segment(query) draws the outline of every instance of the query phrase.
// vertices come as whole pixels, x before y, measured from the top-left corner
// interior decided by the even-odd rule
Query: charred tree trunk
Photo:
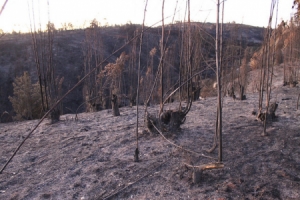
[[[130,107],[132,107],[136,105],[136,94],[134,94],[134,96],[130,98]]]
[[[49,123],[53,124],[59,121],[60,119],[60,112],[59,108],[57,108],[53,109],[50,113],[50,118],[51,122]]]
[[[298,109],[299,101],[300,97],[300,93],[299,93],[297,101],[297,111]]]
[[[246,100],[245,89],[243,85],[240,85],[240,100]]]
[[[160,70],[160,79],[161,83],[160,94],[160,111],[159,113],[160,115],[163,110],[164,105],[163,104],[164,98],[163,100],[164,90],[164,58],[165,54],[164,37],[164,5],[165,1],[163,0],[162,5],[162,34],[160,44],[161,55],[160,60],[159,66]]]
[[[271,27],[273,15],[273,12],[275,7],[276,1],[272,1],[271,5],[271,9],[269,21],[268,32],[267,44],[267,48],[266,71],[266,111],[263,131],[262,136],[266,136],[267,135],[266,131],[266,127],[269,114],[271,117],[271,119],[272,121],[274,116],[275,118],[275,111],[278,105],[279,104],[276,104],[276,101],[274,106],[270,107],[270,100],[272,85],[273,70],[274,62],[275,46],[272,50],[272,53],[271,50],[271,45],[272,31]],[[275,42],[276,40],[276,28],[274,31],[273,38]],[[274,112],[270,114],[270,110],[274,109]],[[274,24],[277,24],[277,19],[276,17],[276,23]]]
[[[193,101],[194,101],[198,100],[200,96],[201,88],[199,87],[197,88],[193,87]]]
[[[117,96],[114,94],[113,93],[111,101],[112,103],[113,116],[120,116],[119,108],[118,105]]]
[[[218,158],[218,162],[222,162],[223,153],[222,152],[222,97],[221,90],[222,92],[221,82],[222,78],[221,73],[221,63],[222,65],[220,54],[220,46],[223,44],[220,44],[220,39],[222,34],[220,34],[219,19],[219,15],[220,1],[218,0],[217,5],[217,13],[216,32],[216,50],[215,48],[216,54],[216,61],[217,81],[217,89],[218,93],[217,106],[217,125],[218,123],[217,129],[217,133],[219,141],[219,147]]]
[[[136,100],[137,104],[136,109],[136,147],[134,157],[134,162],[138,162],[139,160],[139,143],[138,139],[139,133],[138,135],[139,119],[139,106],[138,108],[139,98],[140,82],[140,78],[141,62],[141,58],[142,48],[144,32],[144,25],[146,13],[146,11],[148,0],[147,0],[145,6],[144,13],[144,17],[142,27],[142,31],[140,37],[140,41],[139,56],[138,73],[138,78],[137,76],[138,81],[137,85]]]

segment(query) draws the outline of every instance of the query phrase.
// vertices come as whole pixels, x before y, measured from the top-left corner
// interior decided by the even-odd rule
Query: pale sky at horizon
[[[136,24],[142,24],[145,4],[145,0],[15,0],[9,0],[0,18],[0,28],[5,32],[11,32],[12,30],[26,32],[30,31],[30,17],[32,20],[32,5],[34,5],[34,14],[36,23],[41,22],[43,29],[48,19],[48,9],[49,13],[50,21],[54,23],[58,29],[62,23],[67,23],[71,22],[76,28],[82,28],[88,25],[93,19],[97,19],[103,25],[107,23],[110,25],[119,24],[125,24],[129,21]],[[241,23],[256,26],[267,26],[270,12],[271,0],[225,0],[224,22],[232,22]],[[216,22],[216,0],[190,0],[191,4],[191,20],[199,22]],[[162,0],[148,0],[145,25],[149,26],[161,20]],[[293,0],[279,0],[278,17],[278,21],[291,19],[292,7]],[[177,0],[165,0],[165,17],[172,16],[164,23],[170,23],[174,12]],[[186,3],[186,0],[178,0],[177,11],[174,20],[179,21],[184,19]],[[0,0],[1,8],[5,0]],[[276,8],[273,15],[276,16]],[[49,1],[49,8],[46,4]]]

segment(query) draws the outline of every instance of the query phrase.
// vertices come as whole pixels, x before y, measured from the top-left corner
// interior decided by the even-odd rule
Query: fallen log
[[[185,163],[184,164],[185,166],[189,168],[202,170],[202,171],[206,170],[215,169],[223,168],[224,166],[224,164],[222,163],[213,163],[205,164],[197,166],[192,165]]]

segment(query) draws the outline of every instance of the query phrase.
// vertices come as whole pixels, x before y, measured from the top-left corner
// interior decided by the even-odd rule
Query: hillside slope
[[[205,150],[211,147],[213,139],[216,114],[216,98],[212,97],[194,102],[185,122],[179,132],[166,133],[167,139],[195,153],[190,153],[173,146],[159,135],[153,135],[144,130],[143,119],[139,120],[139,136],[140,162],[133,162],[133,157],[136,146],[135,132],[136,114],[135,107],[124,107],[120,109],[121,116],[113,117],[110,110],[79,114],[78,122],[74,120],[75,116],[71,114],[63,115],[61,121],[50,126],[45,120],[27,141],[0,176],[0,199],[179,199],[300,199],[300,131],[300,111],[296,109],[297,96],[299,92],[299,87],[291,88],[282,86],[282,69],[276,68],[275,73],[272,101],[276,100],[279,104],[276,121],[267,125],[268,136],[262,137],[262,124],[250,113],[257,108],[258,94],[248,91],[246,101],[238,101],[225,97],[223,105],[223,159],[225,167],[221,169],[207,170],[202,173],[200,183],[195,185],[192,181],[192,171],[187,169],[183,163],[198,165],[216,162],[206,156],[217,158],[217,150],[209,155]],[[17,146],[37,122],[37,120],[14,123],[0,124],[0,167],[4,165]],[[151,113],[158,113],[158,106],[148,108]],[[176,108],[177,103],[167,104],[166,108]],[[143,110],[141,106],[139,115],[143,117]]]

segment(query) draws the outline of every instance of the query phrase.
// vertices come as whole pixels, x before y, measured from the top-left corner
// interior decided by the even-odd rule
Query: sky
[[[8,1],[0,17],[0,29],[5,32],[17,31],[26,32],[30,31],[30,25],[35,21],[37,25],[45,28],[47,22],[50,21],[54,23],[56,28],[60,28],[63,23],[72,23],[74,28],[83,28],[89,25],[92,20],[97,19],[103,25],[125,24],[129,22],[136,24],[142,24],[144,15],[145,0],[8,0]],[[268,24],[268,19],[270,14],[271,0],[226,0],[224,9],[224,22],[233,22],[246,24],[255,26],[266,27]],[[216,0],[190,0],[191,8],[191,21],[216,23]],[[174,21],[183,21],[185,17],[186,4],[186,0],[165,0],[164,13],[164,17],[170,17],[165,20],[165,23],[171,23],[174,17]],[[148,0],[147,10],[146,14],[145,23],[148,27],[160,21],[162,17],[162,0]],[[278,0],[278,22],[282,20],[286,21],[290,19],[293,12],[292,8],[293,0]],[[0,7],[4,4],[5,0],[0,0]],[[276,16],[276,8],[273,15]],[[175,8],[176,12],[174,16]]]

